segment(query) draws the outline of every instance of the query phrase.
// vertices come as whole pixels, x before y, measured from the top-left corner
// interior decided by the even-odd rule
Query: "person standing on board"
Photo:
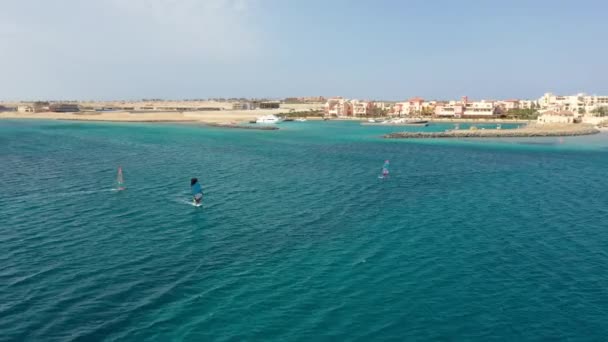
[[[194,203],[198,205],[199,204],[201,203],[203,195],[202,190],[202,188],[197,178],[192,178],[191,181],[191,189]]]

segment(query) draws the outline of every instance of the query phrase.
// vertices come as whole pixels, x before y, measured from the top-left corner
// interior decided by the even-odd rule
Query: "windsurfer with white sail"
[[[123,174],[122,167],[119,166],[118,168],[116,180],[117,190],[120,191],[127,189],[125,188]]]
[[[385,160],[385,161],[382,168],[382,172],[381,176],[378,177],[380,178],[388,178],[389,174],[389,164],[390,166],[389,160]]]

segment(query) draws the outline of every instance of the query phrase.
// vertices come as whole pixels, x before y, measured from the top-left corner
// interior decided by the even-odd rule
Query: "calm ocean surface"
[[[0,341],[233,341],[532,340],[605,341],[608,331],[608,136],[532,139],[390,141],[378,138],[396,127],[364,127],[352,122],[284,123],[280,131],[243,131],[180,125],[127,124],[26,121],[0,121]],[[198,177],[207,193],[203,209],[189,205],[189,178]],[[117,166],[123,167],[127,191],[112,192]],[[377,179],[385,158],[391,161],[391,179]],[[444,130],[454,125],[431,125],[425,130]]]

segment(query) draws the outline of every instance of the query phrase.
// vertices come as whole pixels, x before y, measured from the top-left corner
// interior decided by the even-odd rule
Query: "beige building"
[[[573,123],[577,122],[577,118],[572,111],[547,111],[541,115],[537,118],[537,122],[542,124],[557,123]]]
[[[374,107],[379,109],[382,110],[387,110],[387,111],[392,109],[392,104],[385,102],[373,102]]]
[[[235,110],[251,110],[256,109],[256,107],[254,102],[236,102],[232,104],[232,109]]]
[[[425,102],[425,100],[419,97],[415,97],[403,102],[399,102],[394,105],[392,110],[392,114],[398,116],[408,116],[421,115],[424,108],[431,105],[429,102]]]
[[[373,102],[365,101],[354,100],[350,102],[352,107],[352,115],[355,116],[367,116],[372,114],[372,109],[373,111],[374,106]]]
[[[29,105],[21,105],[17,106],[17,112],[28,113],[32,113],[35,111],[33,106]]]
[[[590,113],[594,111],[596,109],[600,107],[608,107],[608,96],[598,96],[592,95],[594,96],[587,96],[584,98],[585,106],[585,111],[586,113]]]
[[[505,111],[513,110],[515,109],[519,109],[520,107],[519,100],[511,99],[513,100],[507,100],[497,101],[497,105],[502,109]]]
[[[536,101],[528,100],[510,99],[508,100],[496,101],[496,105],[506,112],[506,111],[520,109],[531,109],[536,106]]]
[[[537,102],[532,100],[519,100],[519,109],[532,109],[533,107],[537,107]]]
[[[541,110],[555,112],[553,113],[564,111],[570,111],[578,113],[582,108],[583,110],[585,106],[584,99],[584,94],[571,95],[567,96],[556,95],[551,93],[546,93],[538,100]]]
[[[464,117],[479,118],[499,116],[498,104],[494,101],[483,100],[479,101],[469,101],[467,97],[463,97],[461,101],[451,101],[447,103],[440,103],[436,104],[434,112],[437,117],[453,117],[457,118]]]
[[[497,115],[497,107],[494,101],[489,101],[483,100],[481,101],[475,101],[465,104],[464,111],[463,115],[470,117],[489,116],[489,117]]]
[[[39,112],[44,112],[49,110],[49,103],[47,102],[38,101],[36,102],[24,102],[17,105],[16,108],[18,112],[28,113]]]
[[[351,100],[340,97],[335,97],[327,100],[324,106],[324,111],[326,116],[333,116],[338,117],[353,116],[358,117],[369,116],[374,114],[375,109],[387,108],[388,104],[364,100]]]
[[[351,116],[353,112],[352,111],[352,107],[351,102],[341,97],[336,97],[328,99],[324,107],[325,115],[338,117],[345,116]]]
[[[455,103],[440,103],[442,104],[438,104],[435,108],[435,116],[440,117],[460,117],[462,113],[462,106],[454,104]]]
[[[578,114],[590,113],[600,107],[608,107],[608,96],[587,95],[583,93],[581,93],[574,95],[563,96],[550,93],[546,93],[538,100],[541,110],[546,111],[571,111]]]

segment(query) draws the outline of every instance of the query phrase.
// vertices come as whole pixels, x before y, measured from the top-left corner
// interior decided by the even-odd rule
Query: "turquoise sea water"
[[[575,138],[395,141],[378,138],[395,127],[365,127],[349,122],[284,123],[280,131],[244,131],[173,125],[14,121],[0,121],[0,341],[97,341],[241,341],[504,340],[604,340],[608,333],[608,135]],[[189,178],[197,175],[207,193],[203,209],[189,205]],[[127,191],[112,191],[117,166],[123,167]],[[391,161],[391,179],[377,179],[385,158]],[[453,125],[431,125],[425,130],[445,130]]]

